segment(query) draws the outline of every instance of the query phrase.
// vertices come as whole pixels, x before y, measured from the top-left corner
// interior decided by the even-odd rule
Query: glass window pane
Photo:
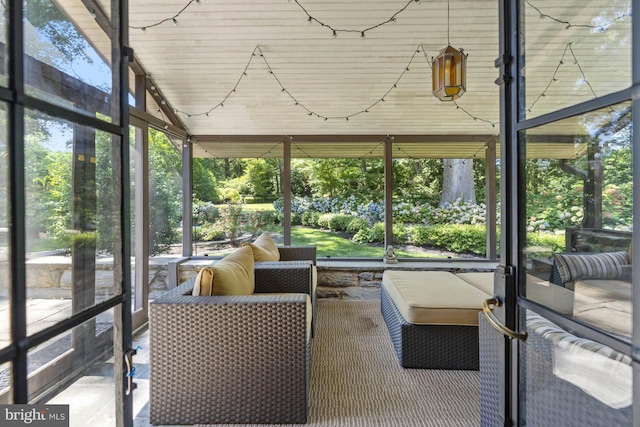
[[[629,0],[616,1],[608,0],[559,2],[550,0],[524,1],[523,68],[521,72],[524,81],[521,108],[527,119],[624,89],[631,84],[631,4]]]
[[[384,204],[384,164],[381,158],[330,158],[302,159],[292,159],[292,225],[297,225],[292,230],[292,245],[317,245],[317,257],[341,258],[346,257],[382,258],[384,251]],[[369,145],[362,149],[364,155],[374,148]],[[303,150],[294,144],[292,152],[298,151],[304,154]],[[282,212],[282,203],[278,202],[276,210]]]
[[[0,62],[0,86],[7,86],[7,65],[8,57],[7,52],[9,47],[8,43],[7,30],[7,10],[5,2],[0,2],[0,58],[3,58]]]
[[[113,343],[114,337],[114,310],[109,310],[77,327],[50,340],[30,350],[28,354],[29,374],[29,395],[33,396],[44,389],[51,388],[47,404],[69,405],[69,414],[70,426],[86,426],[105,427],[115,425],[116,407],[113,403],[116,385],[113,361],[115,356]],[[67,379],[72,376],[76,378],[70,385]],[[46,376],[47,382],[43,381],[45,372],[50,374]],[[39,375],[31,375],[37,371]]]
[[[26,120],[25,150],[26,166],[25,176],[26,188],[26,233],[27,263],[28,332],[32,333],[45,327],[47,323],[56,322],[113,296],[118,293],[119,280],[114,255],[120,253],[120,192],[118,176],[119,153],[110,135],[34,112],[28,112]]]
[[[469,158],[449,159],[419,159],[413,158],[393,159],[393,229],[395,253],[399,257],[444,258],[486,258],[486,222],[487,218],[485,172],[485,161],[482,157],[486,148],[481,144],[475,156]],[[457,239],[453,236],[466,236],[464,239]],[[448,240],[445,235],[452,236]]]
[[[176,148],[176,144],[163,133],[150,128],[149,133],[149,213],[150,256],[156,256],[169,255],[182,256],[182,234],[181,230],[182,212],[182,153]],[[205,187],[210,192],[215,191],[215,180],[197,176],[199,170],[194,172],[194,189],[195,194],[201,194],[200,188]],[[209,173],[209,169],[202,169],[203,174]],[[205,200],[211,204],[216,200]],[[199,197],[206,197],[206,192]],[[205,216],[201,215],[200,220]],[[180,145],[181,141],[176,142]]]
[[[112,85],[111,58],[112,46],[107,36],[81,0],[65,1],[65,9],[80,8],[86,10],[86,14],[73,13],[78,22],[69,19],[70,14],[51,0],[24,0],[25,70],[26,93],[30,95],[111,122],[114,108],[111,104],[112,94]],[[85,36],[90,35],[91,39]]]
[[[9,344],[10,340],[10,304],[11,286],[9,262],[10,251],[9,244],[9,218],[8,218],[10,206],[9,193],[9,169],[7,129],[7,116],[6,105],[0,102],[0,325],[4,325],[0,329],[0,348],[3,348]]]
[[[526,167],[526,202],[527,240],[525,249],[526,261],[526,296],[559,312],[628,340],[631,336],[632,305],[630,247],[632,227],[631,103],[624,103],[526,131],[522,136],[527,156]]]
[[[6,362],[8,363],[0,364],[0,403],[4,404],[13,403],[12,370],[12,366],[11,362]]]
[[[560,419],[563,426],[572,427],[592,426],[602,427],[632,425],[632,376],[631,358],[597,342],[574,335],[543,317],[531,311],[526,312],[526,323],[527,339],[521,347],[520,368],[522,416],[526,419],[526,425],[545,426],[557,425]]]

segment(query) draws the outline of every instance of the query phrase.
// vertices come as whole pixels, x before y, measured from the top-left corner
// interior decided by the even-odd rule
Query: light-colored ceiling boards
[[[446,0],[211,0],[138,0],[129,2],[130,43],[139,62],[157,89],[148,101],[148,112],[161,120],[168,120],[167,114],[157,112],[163,100],[192,136],[196,156],[269,156],[276,152],[273,140],[293,136],[292,156],[318,156],[367,157],[374,146],[390,134],[400,141],[402,136],[424,137],[425,149],[415,142],[399,144],[408,156],[472,156],[480,146],[497,135],[499,130],[499,88],[494,82],[500,75],[494,64],[498,54],[498,3],[494,0],[450,0],[448,26]],[[545,0],[525,0],[525,106],[532,117],[619,90],[630,82],[630,43],[628,37],[631,20],[624,2],[571,0],[564,2]],[[451,45],[468,53],[467,92],[456,102],[442,102],[432,95],[430,59],[447,46],[448,38]],[[577,122],[573,125],[553,130],[563,136],[583,132],[583,124]],[[76,7],[69,9],[74,20],[84,23],[90,16]],[[571,143],[558,156],[576,152]],[[80,3],[76,0],[59,0],[61,6]],[[97,26],[86,25],[90,34]]]

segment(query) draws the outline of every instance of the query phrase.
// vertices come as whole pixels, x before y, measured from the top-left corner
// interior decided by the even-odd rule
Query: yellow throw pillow
[[[250,247],[253,253],[253,258],[255,262],[280,261],[280,253],[276,245],[268,232],[264,232],[252,243],[247,243],[246,246]]]
[[[252,250],[248,247],[241,247],[212,266],[203,268],[197,275],[192,295],[249,295],[253,294],[255,287],[254,263]]]

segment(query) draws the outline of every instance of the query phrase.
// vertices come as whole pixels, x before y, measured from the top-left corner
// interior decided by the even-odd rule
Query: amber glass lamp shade
[[[432,94],[442,101],[452,101],[457,99],[465,93],[466,89],[466,63],[467,55],[465,55],[462,49],[456,49],[449,45],[438,54],[432,61]]]

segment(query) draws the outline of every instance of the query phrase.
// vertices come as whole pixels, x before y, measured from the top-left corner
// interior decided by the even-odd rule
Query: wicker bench
[[[386,270],[383,275],[381,294],[381,310],[401,366],[407,368],[479,370],[478,314],[482,309],[482,302],[491,296],[450,272],[436,271],[400,271]]]

